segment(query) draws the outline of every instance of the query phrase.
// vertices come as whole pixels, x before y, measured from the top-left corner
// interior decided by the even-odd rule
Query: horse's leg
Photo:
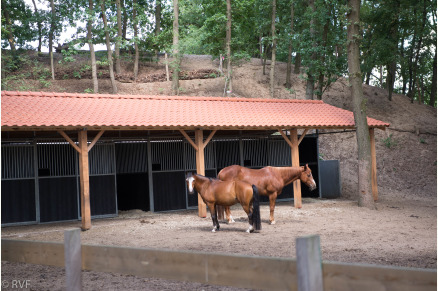
[[[249,228],[245,231],[248,233],[252,233],[254,231],[253,222],[253,212],[252,203],[243,203],[241,204],[245,212],[246,212],[248,216]]]
[[[212,232],[217,232],[215,231],[219,229],[219,224],[217,218],[217,214],[216,205],[212,203],[208,203],[207,205],[210,210],[212,220],[213,224],[213,227]]]
[[[231,213],[230,208],[231,207],[227,206],[225,207],[226,219],[228,223],[228,224],[232,223],[236,222],[235,221],[232,216]]]
[[[276,223],[274,218],[274,214],[275,204],[277,196],[277,192],[272,193],[274,194],[269,195],[270,209],[270,224],[274,224]]]

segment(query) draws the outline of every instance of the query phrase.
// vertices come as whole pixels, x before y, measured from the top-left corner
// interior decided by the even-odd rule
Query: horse
[[[222,169],[218,174],[218,178],[223,181],[238,180],[253,184],[257,187],[260,195],[264,195],[269,197],[270,209],[270,224],[275,224],[274,213],[275,204],[277,196],[281,194],[283,188],[298,179],[309,187],[312,192],[316,188],[316,184],[313,178],[311,170],[306,163],[306,166],[296,167],[272,167],[270,166],[259,169],[251,169],[243,167],[239,165],[232,165]],[[229,207],[225,207],[226,217],[229,223],[234,222]]]
[[[210,178],[196,174],[188,173],[186,180],[187,186],[190,194],[193,194],[195,189],[200,195],[210,210],[213,226],[212,232],[215,232],[220,229],[219,223],[217,217],[217,205],[225,206],[229,207],[239,202],[248,216],[249,223],[249,227],[246,232],[250,233],[256,230],[261,230],[261,225],[259,199],[257,187],[248,183],[241,181],[224,181],[214,178]]]

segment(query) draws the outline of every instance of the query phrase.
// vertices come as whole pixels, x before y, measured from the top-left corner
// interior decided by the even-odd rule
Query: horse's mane
[[[203,179],[207,179],[211,181],[220,181],[220,179],[216,178],[207,177],[199,174],[194,173],[196,174],[192,174],[199,177]]]

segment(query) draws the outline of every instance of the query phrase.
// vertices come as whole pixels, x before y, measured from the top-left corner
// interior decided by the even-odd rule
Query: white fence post
[[[66,282],[66,291],[78,291],[82,290],[82,276],[81,269],[82,265],[81,258],[81,244],[80,235],[81,231],[78,227],[78,229],[66,230],[64,233],[64,250],[65,260]]]
[[[320,246],[320,238],[317,234],[313,236],[302,237],[296,239],[296,246],[297,268],[297,277],[298,291],[323,291],[322,268],[322,264]]]

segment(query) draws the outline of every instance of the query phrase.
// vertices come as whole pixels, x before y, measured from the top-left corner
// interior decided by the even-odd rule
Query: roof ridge
[[[1,95],[12,96],[24,96],[47,97],[79,98],[102,99],[133,99],[142,100],[140,99],[149,100],[176,100],[199,101],[216,101],[239,102],[253,102],[276,103],[325,103],[321,100],[286,99],[278,99],[256,98],[234,97],[223,97],[193,96],[177,96],[143,95],[110,94],[97,94],[83,93],[51,92],[18,91],[1,91]]]

